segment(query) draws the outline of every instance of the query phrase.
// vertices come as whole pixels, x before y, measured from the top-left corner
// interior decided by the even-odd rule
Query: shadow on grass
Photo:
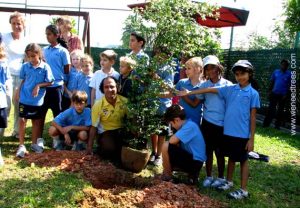
[[[21,178],[12,178],[1,180],[0,189],[0,208],[23,207],[76,207],[77,201],[81,199],[83,195],[82,191],[84,187],[87,187],[87,183],[74,174],[70,174],[63,172],[54,172],[50,173],[45,171],[41,171],[34,176],[30,176]]]
[[[293,136],[289,133],[286,133],[275,129],[271,127],[265,128],[264,129],[261,125],[257,125],[256,134],[260,135],[264,137],[270,138],[270,140],[274,139],[286,142],[288,144],[291,146],[300,150],[300,136],[298,135]]]
[[[256,207],[265,208],[274,207],[299,207],[300,201],[299,193],[300,191],[300,163],[296,164],[287,164],[277,165],[260,161],[253,160],[249,160],[250,174],[247,187],[250,194],[250,198],[243,200],[231,200],[227,198],[227,193],[240,187],[240,167],[237,162],[234,174],[234,189],[229,191],[221,192],[211,188],[203,188],[201,183],[199,187],[199,192],[208,196],[226,203],[230,207],[241,207],[245,208]],[[201,179],[204,179],[204,170],[201,174]],[[216,166],[214,166],[214,172],[216,172]]]

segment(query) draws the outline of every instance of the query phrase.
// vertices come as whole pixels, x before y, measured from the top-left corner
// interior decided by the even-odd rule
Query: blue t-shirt
[[[90,108],[85,108],[81,114],[77,113],[74,107],[72,107],[62,112],[57,116],[55,117],[54,122],[63,127],[72,126],[90,126],[92,125],[91,116],[91,112]]]
[[[207,93],[203,94],[198,94],[197,97],[198,99],[203,100],[203,118],[207,121],[213,124],[218,126],[222,126],[224,125],[225,105],[225,100],[221,98],[218,94],[210,93]],[[200,89],[213,87],[215,88],[219,88],[223,86],[231,85],[233,84],[229,81],[223,78],[222,78],[216,83],[212,83],[211,80],[208,80],[203,83],[199,86]]]
[[[29,62],[24,63],[21,68],[20,75],[20,79],[24,80],[24,82],[21,87],[20,92],[20,103],[33,106],[40,106],[43,104],[45,95],[46,93],[46,88],[44,87],[40,88],[37,97],[32,97],[32,92],[36,85],[42,83],[49,82],[53,82],[54,78],[49,65],[41,60],[41,63],[36,68],[32,66],[33,65]]]
[[[64,82],[65,77],[64,74],[64,66],[70,64],[70,56],[68,50],[60,45],[59,43],[58,45],[57,45],[53,47],[51,46],[47,46],[43,48],[44,55],[46,62],[47,63],[48,63],[51,68],[53,76],[54,76],[54,82],[52,86],[49,87],[53,87],[62,86]]]
[[[82,73],[80,73],[77,77],[76,79],[75,86],[74,90],[83,91],[85,91],[86,92],[88,96],[88,100],[87,104],[90,105],[91,105],[91,89],[93,88],[89,87],[89,85],[91,80],[93,76],[93,74],[87,75],[86,75]]]
[[[224,134],[229,136],[238,137],[246,139],[249,139],[251,134],[250,129],[250,120],[251,116],[250,115],[251,109],[260,107],[260,101],[258,92],[252,88],[250,84],[241,89],[239,84],[234,84],[236,85],[226,86],[218,88],[218,92],[221,98],[225,100],[226,107],[224,121]]]
[[[186,114],[186,117],[189,118],[197,124],[200,125],[200,123],[202,115],[202,104],[200,104],[195,107],[190,106],[184,99],[180,98],[179,103],[184,109]],[[184,88],[191,91],[194,90],[198,89],[198,85],[193,86],[190,79],[189,78],[185,78],[178,81],[178,82],[176,85],[176,89],[181,91]],[[188,95],[189,99],[193,100],[197,99],[195,95]]]
[[[7,106],[6,89],[6,84],[7,80],[11,79],[10,72],[9,73],[7,62],[1,61],[0,62],[0,108],[6,108]]]
[[[206,148],[204,140],[201,132],[197,124],[196,124],[192,121],[189,118],[182,126],[175,134],[175,135],[180,141],[180,146],[186,151],[193,155],[193,159],[196,160],[203,162],[206,161]]]
[[[156,73],[157,73],[160,78],[162,79],[165,84],[172,88],[173,86],[173,81],[174,77],[173,73],[173,69],[170,65],[166,65],[158,69]],[[163,115],[165,113],[166,109],[172,105],[172,99],[170,98],[159,98],[160,103],[159,107],[158,112],[159,115]]]
[[[284,73],[281,69],[278,69],[274,71],[272,75],[271,80],[274,81],[274,85],[272,91],[273,93],[282,95],[286,95],[288,92],[290,88],[291,80],[291,72],[290,70],[286,70]]]
[[[67,82],[67,89],[72,92],[73,92],[74,88],[75,90],[77,80],[77,76],[81,74],[81,71],[79,71],[75,68],[73,66],[70,70],[69,74],[64,74],[65,78],[65,80],[63,81]],[[68,97],[68,95],[69,94],[65,93],[65,96]]]

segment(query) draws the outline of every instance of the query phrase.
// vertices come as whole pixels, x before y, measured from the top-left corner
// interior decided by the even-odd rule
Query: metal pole
[[[299,49],[300,47],[300,31],[299,31],[295,33],[297,34],[296,35],[294,48]]]
[[[77,32],[78,34],[76,35],[79,35],[80,23],[80,18],[78,15],[78,27]],[[79,13],[81,10],[81,0],[79,0]]]

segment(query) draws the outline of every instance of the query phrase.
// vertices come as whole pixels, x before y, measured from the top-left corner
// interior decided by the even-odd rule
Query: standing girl
[[[196,96],[201,100],[203,100],[203,117],[201,125],[201,130],[203,134],[205,140],[206,146],[206,151],[207,159],[205,164],[207,176],[203,182],[203,187],[217,187],[225,182],[224,175],[225,161],[224,157],[220,153],[220,149],[222,144],[225,109],[225,100],[216,94],[208,93],[202,94]],[[225,86],[233,84],[222,77],[223,67],[220,63],[218,58],[214,55],[210,55],[203,58],[204,66],[204,70],[205,74],[208,78],[208,80],[202,84],[201,84],[199,88],[205,88],[212,87],[219,88]],[[217,159],[218,176],[215,180],[212,176],[213,153],[214,151]]]
[[[235,162],[240,162],[241,172],[241,188],[228,194],[229,198],[238,199],[247,198],[249,195],[246,188],[249,174],[248,161],[248,152],[253,151],[254,145],[254,137],[256,125],[256,110],[260,107],[259,94],[251,85],[253,81],[253,74],[254,70],[252,64],[246,60],[240,60],[235,63],[232,69],[238,84],[216,88],[206,88],[193,91],[181,91],[179,95],[210,93],[218,93],[221,98],[225,100],[224,132],[224,154],[229,157],[227,173],[227,181],[217,188],[220,190],[227,190],[233,187],[233,174],[235,166]]]
[[[63,85],[65,81],[64,79],[66,74],[69,74],[70,68],[70,58],[68,50],[61,46],[59,42],[58,43],[58,38],[59,34],[58,29],[55,25],[50,25],[46,27],[46,35],[47,39],[50,45],[43,48],[45,49],[43,50],[46,62],[51,68],[52,73],[54,77],[54,81],[52,85],[46,88],[45,102],[42,107],[42,117],[44,122],[45,117],[49,108],[51,109],[54,117],[56,117],[62,110],[62,101]],[[42,136],[42,130],[39,135]]]
[[[32,120],[32,142],[31,147],[32,151],[39,153],[43,152],[43,142],[41,137],[38,142],[39,133],[42,127],[42,119],[41,114],[42,110],[42,106],[44,102],[44,98],[46,93],[46,87],[51,85],[54,79],[49,65],[42,61],[42,49],[38,44],[32,43],[26,46],[25,52],[29,61],[23,64],[21,68],[20,77],[22,81],[18,90],[16,94],[15,99],[19,101],[19,141],[20,145],[17,152],[16,156],[20,157],[24,157],[26,150],[24,143],[25,131],[27,118]]]

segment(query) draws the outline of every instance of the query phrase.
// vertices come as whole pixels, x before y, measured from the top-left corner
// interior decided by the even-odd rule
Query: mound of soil
[[[64,171],[81,173],[86,180],[90,181],[94,188],[83,189],[85,196],[83,200],[77,203],[82,207],[109,207],[113,206],[122,207],[192,207],[225,207],[221,203],[206,196],[198,193],[195,187],[182,184],[174,184],[169,182],[165,182],[152,178],[144,178],[133,173],[117,168],[112,164],[106,161],[103,161],[95,156],[87,155],[83,152],[71,151],[47,151],[41,154],[31,154],[26,156],[25,159],[29,164],[33,164],[44,167],[56,167]]]

